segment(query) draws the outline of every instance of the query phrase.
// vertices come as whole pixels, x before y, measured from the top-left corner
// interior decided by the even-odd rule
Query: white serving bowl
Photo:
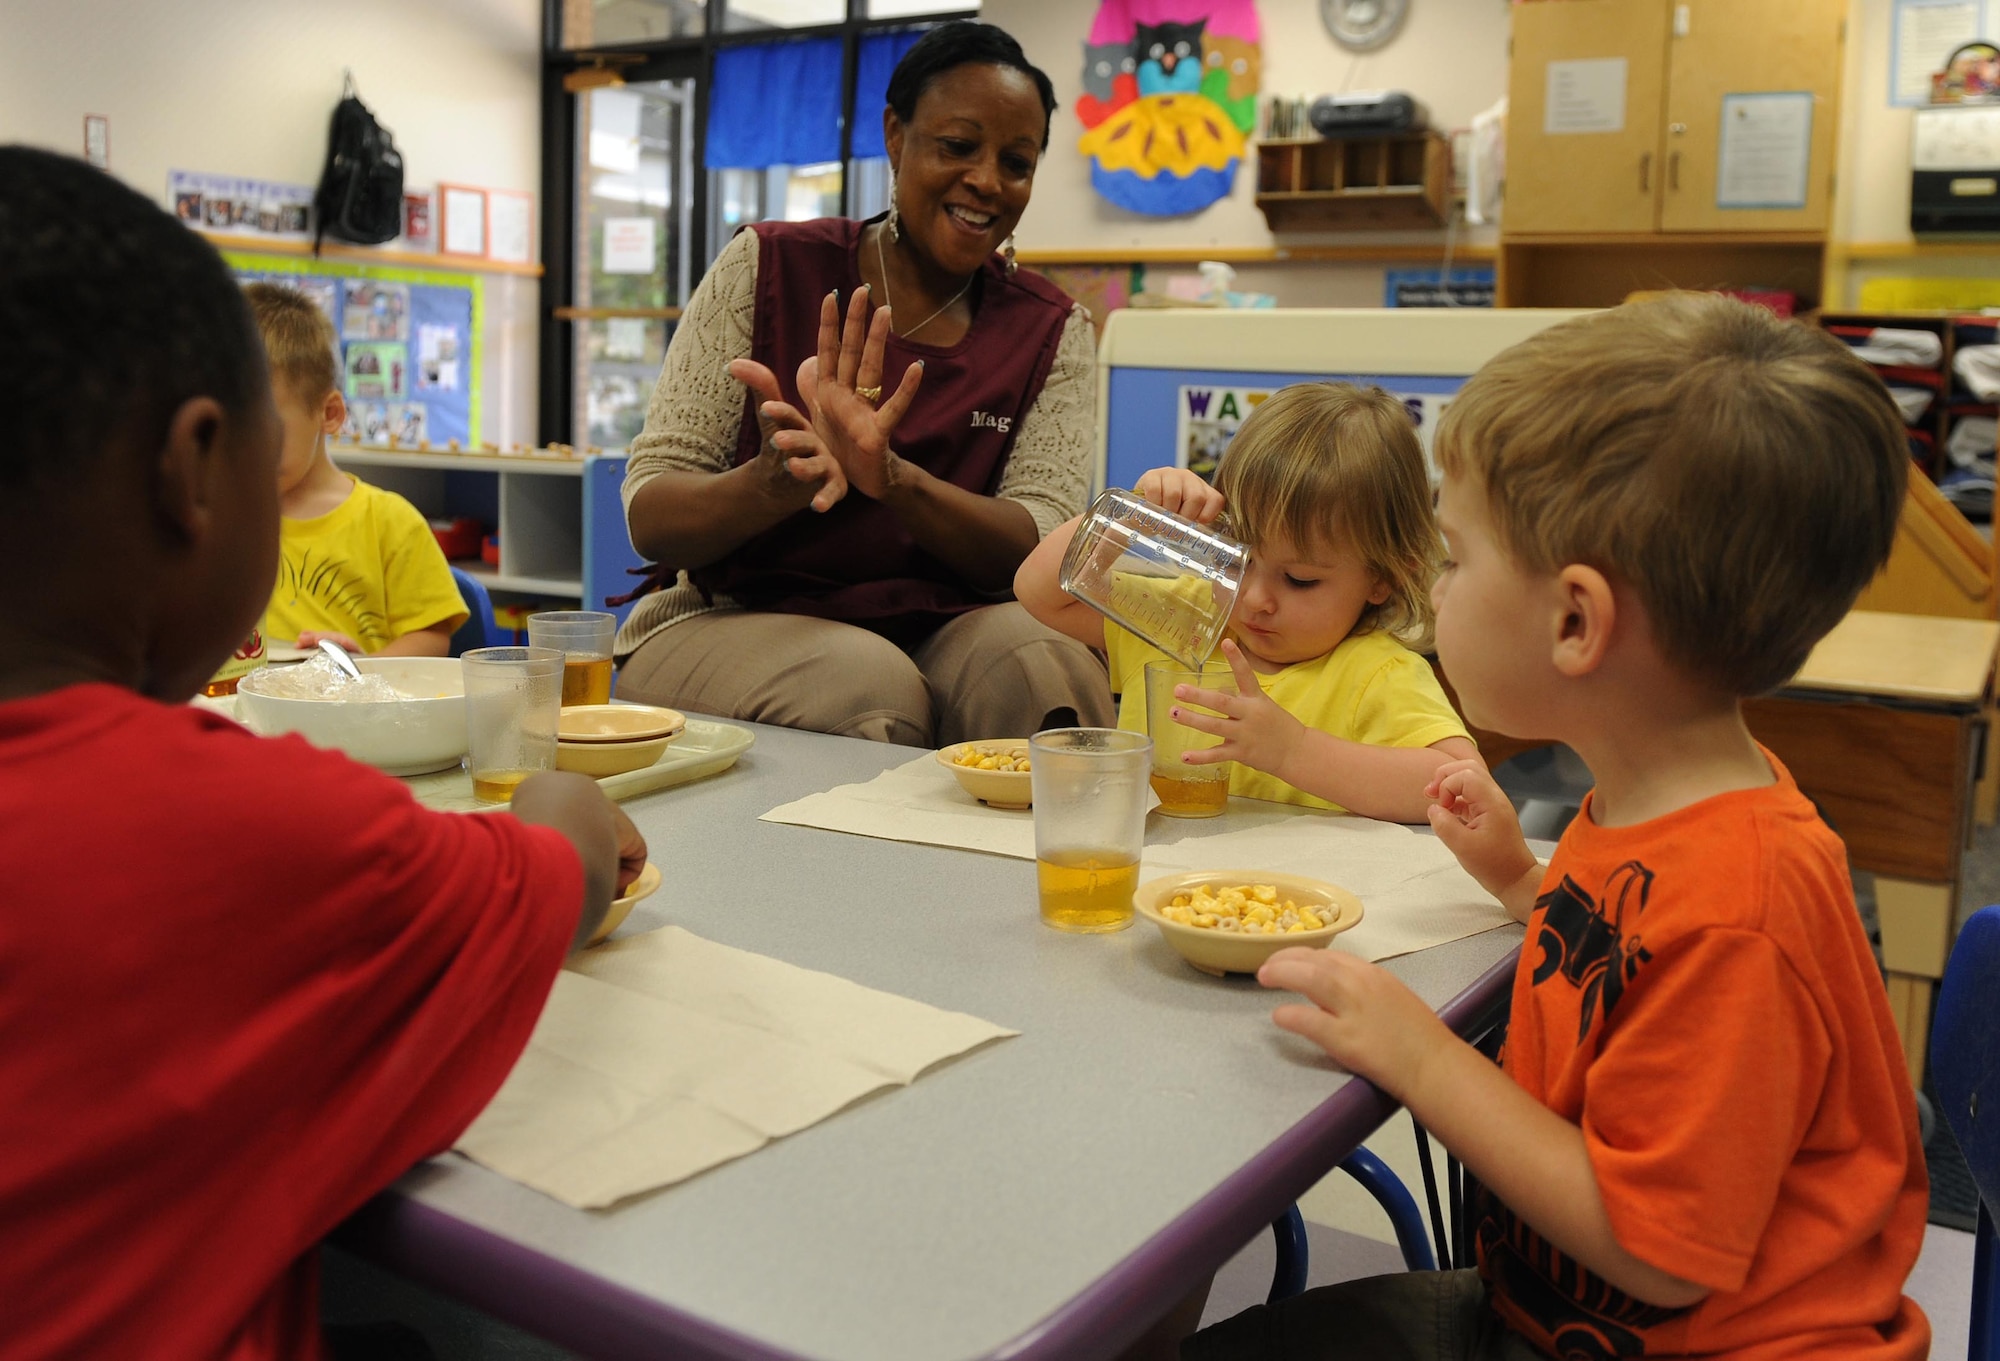
[[[468,749],[462,672],[459,659],[426,657],[357,658],[361,671],[382,675],[391,685],[414,698],[391,701],[349,701],[294,699],[263,695],[240,685],[236,697],[238,719],[254,731],[266,735],[296,733],[317,746],[338,751],[392,775],[407,776],[447,769],[459,764]]]

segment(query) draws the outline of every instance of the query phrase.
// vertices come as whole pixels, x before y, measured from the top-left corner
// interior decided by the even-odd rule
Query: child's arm
[[[1264,986],[1300,992],[1313,1005],[1283,1005],[1274,1012],[1275,1023],[1316,1043],[1347,1070],[1377,1085],[1408,1108],[1413,1118],[1455,1154],[1477,1178],[1553,1245],[1606,1281],[1643,1302],[1667,1308],[1687,1308],[1707,1296],[1707,1288],[1661,1271],[1626,1251],[1612,1230],[1581,1130],[1530,1097],[1484,1056],[1452,1034],[1424,1002],[1385,970],[1337,950],[1292,948],[1275,953],[1257,975]]]
[[[1078,516],[1057,527],[1040,542],[1017,571],[1014,583],[1015,597],[1041,624],[1100,650],[1105,646],[1104,617],[1096,609],[1064,592],[1059,585],[1062,564],[1082,518]],[[1205,524],[1213,522],[1223,508],[1223,496],[1199,477],[1179,467],[1150,470],[1140,478],[1134,490],[1140,497],[1174,514]]]
[[[1436,801],[1429,810],[1430,825],[1467,871],[1501,903],[1515,920],[1526,923],[1538,895],[1544,867],[1529,850],[1512,804],[1481,761],[1461,761],[1441,767],[1425,792]]]
[[[445,657],[449,655],[450,639],[454,630],[448,622],[410,631],[400,636],[377,651],[374,656],[402,656]]]
[[[1014,596],[1038,622],[1087,646],[1101,650],[1105,647],[1104,617],[1089,605],[1064,592],[1059,585],[1061,565],[1083,516],[1079,516],[1062,523],[1042,539],[1018,568],[1014,579]]]
[[[1309,727],[1265,695],[1234,640],[1225,640],[1221,648],[1237,678],[1237,695],[1187,686],[1178,687],[1176,697],[1222,716],[1177,708],[1172,716],[1186,726],[1223,738],[1221,745],[1186,754],[1189,765],[1236,760],[1363,816],[1406,823],[1424,821],[1433,802],[1427,787],[1446,766],[1467,762],[1478,766],[1477,750],[1467,738],[1451,737],[1426,747],[1387,747],[1343,739]]]
[[[577,849],[585,873],[582,912],[571,949],[582,948],[601,922],[609,905],[638,875],[647,861],[647,844],[623,811],[589,777],[565,772],[540,772],[521,782],[508,809],[520,822],[551,827],[563,835]]]

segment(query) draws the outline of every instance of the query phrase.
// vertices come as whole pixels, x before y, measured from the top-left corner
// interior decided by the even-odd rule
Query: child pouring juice
[[[1237,694],[1183,685],[1174,721],[1221,738],[1219,745],[1182,756],[1189,767],[1234,760],[1230,793],[1405,822],[1423,821],[1430,802],[1424,790],[1442,765],[1476,757],[1476,749],[1427,663],[1409,644],[1426,642],[1433,618],[1429,592],[1442,557],[1422,452],[1405,407],[1380,389],[1325,382],[1292,385],[1266,399],[1238,430],[1211,486],[1182,468],[1160,468],[1144,474],[1135,490],[1153,504],[1202,524],[1214,524],[1227,506],[1230,530],[1250,547],[1250,557],[1219,653],[1234,675]],[[1145,667],[1167,655],[1060,588],[1061,565],[1080,521],[1074,519],[1048,535],[1019,569],[1016,596],[1041,623],[1107,652],[1113,692],[1122,695],[1119,727],[1146,731]]]

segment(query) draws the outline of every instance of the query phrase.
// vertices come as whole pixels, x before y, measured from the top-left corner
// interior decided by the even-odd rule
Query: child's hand
[[[1511,802],[1483,764],[1475,759],[1442,765],[1424,792],[1435,801],[1428,812],[1430,825],[1463,867],[1519,919],[1525,921],[1539,883],[1541,866],[1527,846]]]
[[[360,644],[348,636],[337,632],[326,631],[302,630],[296,642],[296,646],[302,649],[314,649],[323,641],[330,641],[349,653],[357,656],[364,655],[364,650]]]
[[[1399,1100],[1415,1085],[1425,1060],[1452,1041],[1451,1033],[1428,1005],[1389,972],[1337,949],[1293,947],[1275,952],[1258,971],[1258,980],[1264,987],[1299,992],[1311,1003],[1282,1005],[1272,1013],[1276,1025],[1316,1043],[1347,1071],[1370,1081]]]
[[[649,851],[645,840],[623,809],[612,801],[611,806],[613,826],[618,848],[619,860],[614,897],[622,897],[631,883],[635,881],[647,863]]]
[[[1233,760],[1284,779],[1279,767],[1298,748],[1306,726],[1263,693],[1256,676],[1233,639],[1222,642],[1222,651],[1234,674],[1239,692],[1234,695],[1189,685],[1176,686],[1175,700],[1213,711],[1212,715],[1176,705],[1170,712],[1174,720],[1190,728],[1222,738],[1219,746],[1184,753],[1183,762],[1198,765]]]
[[[1139,496],[1164,510],[1202,524],[1212,523],[1223,509],[1224,500],[1220,492],[1198,476],[1184,468],[1166,467],[1151,470],[1142,475],[1134,489]]]

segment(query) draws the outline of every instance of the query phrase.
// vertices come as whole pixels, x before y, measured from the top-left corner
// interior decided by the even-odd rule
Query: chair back
[[[1989,906],[1974,914],[1965,925],[1951,953],[1938,998],[1931,1039],[1930,1069],[1941,1111],[1961,1149],[1980,1196],[1968,1352],[1973,1361],[2000,1361],[2000,1252],[1996,1252],[1995,1212],[2000,1206],[2000,906]]]
[[[451,572],[468,612],[468,619],[450,636],[449,655],[456,658],[466,651],[491,645],[494,615],[489,593],[482,583],[460,568],[452,567]]]

